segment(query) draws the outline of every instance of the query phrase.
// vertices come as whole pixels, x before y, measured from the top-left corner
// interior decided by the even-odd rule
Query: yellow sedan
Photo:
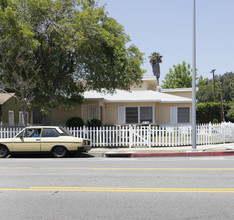
[[[61,127],[51,126],[38,126],[34,127],[26,127],[18,134],[13,138],[4,139],[0,139],[0,158],[8,157],[8,154],[15,153],[24,153],[28,152],[32,153],[41,152],[51,152],[54,157],[61,158],[66,156],[68,152],[88,152],[91,148],[90,144],[90,140],[87,139],[74,137],[72,134],[65,129]]]

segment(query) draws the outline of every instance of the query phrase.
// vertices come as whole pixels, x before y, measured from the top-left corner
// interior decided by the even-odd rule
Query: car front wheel
[[[8,151],[7,147],[1,145],[0,148],[0,158],[4,158],[8,156],[9,152],[9,149]]]
[[[56,146],[58,147],[54,147],[52,150],[52,155],[57,158],[61,158],[66,156],[67,152],[67,151],[64,147],[60,146]]]

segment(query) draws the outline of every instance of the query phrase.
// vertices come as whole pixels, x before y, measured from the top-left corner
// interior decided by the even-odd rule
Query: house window
[[[14,111],[9,111],[8,114],[9,121],[9,125],[12,126],[14,125]]]
[[[153,121],[153,114],[152,107],[140,107],[140,123],[144,122],[144,121],[152,123]]]
[[[24,121],[24,116],[23,111],[19,111],[19,124],[20,126],[24,126],[25,122],[24,124],[25,121],[27,125],[28,121],[28,112],[26,112],[25,116],[26,114],[26,118]]]
[[[190,107],[171,107],[170,110],[170,124],[186,123],[190,123]]]
[[[98,118],[96,116],[96,105],[88,105],[88,119]]]
[[[138,107],[126,107],[126,123],[129,124],[137,124],[138,122]]]
[[[190,123],[190,108],[188,107],[178,107],[178,113],[177,111],[178,115],[178,123]]]
[[[153,107],[151,106],[141,106],[133,107],[119,106],[118,109],[118,123],[121,124],[140,124],[146,121],[152,123],[153,121]]]

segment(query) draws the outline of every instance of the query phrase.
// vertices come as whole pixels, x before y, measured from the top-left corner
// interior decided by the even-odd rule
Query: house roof
[[[113,94],[105,93],[99,93],[95,91],[88,91],[84,93],[84,98],[90,100],[102,100],[106,102],[115,102],[113,103],[122,102],[149,102],[170,103],[192,103],[192,99],[187,98],[168,94],[160,92],[153,91],[151,90],[137,91],[133,91],[115,90],[117,91]]]
[[[4,103],[13,96],[14,96],[14,93],[0,93],[0,105],[2,105]]]

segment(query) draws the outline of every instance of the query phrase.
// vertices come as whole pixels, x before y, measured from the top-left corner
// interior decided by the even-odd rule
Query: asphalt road
[[[180,158],[104,158],[82,157],[58,159],[50,158],[33,158],[23,157],[0,159],[0,220],[23,220],[32,219],[36,220],[75,219],[164,219],[184,219],[188,220],[199,219],[209,219],[216,220],[234,219],[233,209],[234,201],[234,157],[202,157]]]

